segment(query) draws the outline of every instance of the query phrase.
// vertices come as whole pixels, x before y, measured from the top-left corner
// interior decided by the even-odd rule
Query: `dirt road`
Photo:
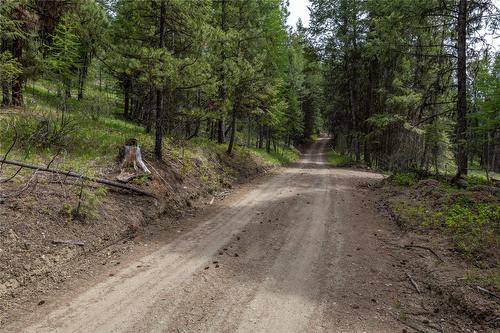
[[[200,221],[193,228],[149,255],[129,264],[116,274],[102,281],[43,317],[40,321],[17,326],[26,332],[325,332],[402,332],[402,327],[393,315],[397,299],[391,283],[392,276],[391,255],[379,238],[391,233],[391,227],[379,217],[367,190],[357,186],[382,177],[373,173],[327,167],[322,153],[327,143],[327,139],[319,139],[301,162],[260,183],[253,190],[237,194],[215,212],[194,218]]]

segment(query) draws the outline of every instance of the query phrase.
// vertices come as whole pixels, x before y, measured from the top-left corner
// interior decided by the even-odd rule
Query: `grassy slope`
[[[147,224],[160,223],[168,228],[169,223],[193,207],[206,205],[214,199],[219,191],[235,182],[264,171],[275,165],[291,162],[299,157],[297,150],[287,149],[269,155],[265,150],[236,146],[232,156],[226,154],[227,145],[220,145],[205,138],[195,138],[189,141],[164,138],[164,162],[156,162],[153,157],[154,136],[132,122],[120,119],[116,98],[111,94],[90,89],[86,101],[70,99],[65,117],[66,126],[61,132],[61,102],[54,92],[47,92],[47,83],[31,85],[25,95],[27,106],[23,108],[0,109],[0,155],[4,155],[14,140],[17,144],[7,157],[34,163],[46,164],[57,154],[51,166],[112,178],[119,171],[115,160],[119,148],[127,138],[136,138],[140,142],[145,160],[154,167],[152,179],[142,177],[134,181],[156,195],[158,200],[114,191],[75,180],[44,173],[38,175],[30,186],[25,187],[34,171],[25,169],[10,181],[0,183],[0,193],[16,195],[0,199],[0,313],[0,325],[10,311],[27,300],[32,301],[33,293],[41,287],[50,289],[52,281],[64,281],[69,272],[79,272],[78,263],[73,268],[69,263],[84,253],[96,253],[119,241],[132,241],[137,231]],[[74,246],[55,246],[49,242],[54,239],[78,240],[85,243],[85,252]],[[0,171],[0,179],[4,180],[15,173],[17,168],[4,164]],[[50,275],[51,279],[43,279]]]
[[[353,163],[352,159],[349,156],[343,155],[339,153],[334,150],[330,150],[327,154],[327,160],[330,165],[334,167],[344,167],[351,166]]]
[[[134,123],[120,118],[116,97],[112,94],[89,88],[86,100],[69,99],[67,103],[68,112],[64,114],[66,125],[61,132],[61,98],[47,88],[50,84],[45,82],[30,85],[26,92],[27,108],[12,110],[3,110],[4,115],[0,115],[0,127],[5,129],[0,134],[0,154],[4,154],[17,135],[17,142],[14,150],[9,154],[9,158],[29,161],[35,163],[48,163],[58,152],[57,166],[89,173],[97,172],[112,163],[116,156],[118,149],[127,138],[135,138],[140,142],[146,159],[150,159],[154,141],[153,135]],[[202,138],[189,141],[174,140],[166,138],[163,148],[166,156],[186,156],[203,158],[212,153],[223,154],[227,145],[219,145]],[[272,165],[284,164],[298,159],[299,153],[293,149],[280,149],[279,153],[268,153],[261,149],[238,147],[235,150],[235,158],[245,155],[251,154]],[[48,123],[48,133],[32,135]]]
[[[436,232],[449,237],[454,248],[470,261],[475,263],[476,269],[467,273],[467,279],[472,283],[480,282],[483,286],[500,290],[500,269],[498,265],[500,258],[500,190],[493,186],[489,186],[483,178],[477,177],[469,177],[469,185],[465,188],[459,188],[448,183],[434,179],[420,179],[417,175],[410,173],[393,174],[383,188],[392,192],[392,197],[388,200],[390,209],[395,213],[401,226],[407,229],[425,233]]]

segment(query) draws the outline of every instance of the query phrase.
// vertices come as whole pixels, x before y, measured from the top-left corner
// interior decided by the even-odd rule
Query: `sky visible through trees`
[[[452,169],[458,179],[466,175],[469,169],[500,170],[499,87],[500,64],[497,40],[499,19],[498,0],[370,0],[364,1],[326,0],[256,0],[241,2],[225,0],[206,0],[198,2],[158,0],[150,1],[80,1],[4,0],[0,9],[0,68],[3,106],[25,107],[25,90],[30,85],[40,84],[60,96],[62,117],[74,99],[90,105],[86,110],[99,110],[99,94],[91,96],[90,91],[106,89],[115,96],[120,116],[142,127],[155,138],[155,158],[162,160],[165,139],[189,139],[201,137],[226,145],[228,155],[241,144],[271,151],[310,141],[321,133],[330,133],[336,150],[370,166],[390,170],[420,169],[436,173]],[[288,24],[296,22],[300,16],[303,22],[292,28]]]

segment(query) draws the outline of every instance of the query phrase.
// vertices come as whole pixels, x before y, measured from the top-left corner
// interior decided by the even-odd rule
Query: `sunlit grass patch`
[[[327,160],[330,165],[334,167],[346,167],[351,166],[353,165],[353,161],[351,157],[339,153],[334,150],[330,150],[327,154]]]
[[[300,153],[294,148],[290,148],[284,147],[286,148],[279,148],[277,152],[272,151],[269,154],[266,150],[262,149],[253,148],[249,148],[252,152],[260,157],[264,160],[274,165],[284,165],[292,163],[298,161],[300,158]]]

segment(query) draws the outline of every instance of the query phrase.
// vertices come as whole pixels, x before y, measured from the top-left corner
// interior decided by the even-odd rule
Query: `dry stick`
[[[500,296],[496,295],[496,294],[486,289],[479,286],[477,286],[477,289],[482,292],[487,294],[499,300],[500,300]]]
[[[81,179],[80,191],[78,200],[78,204],[76,210],[76,214],[80,215],[79,214],[79,213],[81,205],[83,195],[83,191],[84,181],[85,180]]]
[[[130,185],[124,184],[106,179],[87,176],[75,172],[62,170],[51,168],[44,166],[39,166],[26,163],[18,161],[7,160],[2,156],[0,156],[0,162],[7,164],[14,165],[26,168],[57,174],[61,174],[66,176],[80,178],[94,182],[114,187],[131,191],[140,194],[152,197],[155,197],[155,195],[149,192],[144,191],[136,187]]]
[[[50,168],[51,165],[55,160],[61,151],[61,150],[60,148],[50,161],[47,165],[47,168]]]
[[[439,261],[444,262],[444,260],[432,249],[428,247],[419,245],[404,245],[405,248],[419,248],[427,250],[433,254]]]
[[[405,272],[406,275],[409,279],[411,283],[419,294],[421,294],[421,292],[418,286],[414,280],[413,279],[408,272]]]
[[[423,330],[420,328],[414,325],[407,322],[408,321],[403,321],[403,320],[398,317],[400,316],[393,316],[396,320],[400,322],[404,325],[411,328],[417,332],[422,333],[428,333],[428,331],[427,330]]]
[[[14,139],[11,145],[8,149],[5,155],[4,159],[6,159],[8,155],[11,151],[15,145],[17,141],[17,131],[15,131],[15,134]],[[3,160],[2,163],[0,165],[0,171],[2,171],[3,167]]]
[[[154,167],[152,164],[147,161],[148,160],[143,159],[145,163],[147,163],[158,176],[164,183],[166,185],[173,191],[173,189],[171,185],[169,184],[168,183],[160,174]]]
[[[6,183],[10,181],[11,180],[16,177],[23,168],[24,167],[19,167],[17,171],[10,177],[5,179],[1,179],[0,182],[1,183]]]
[[[29,188],[33,180],[36,180],[37,173],[39,170],[37,169],[31,176],[27,183],[19,190],[16,192],[8,194],[0,194],[1,199],[2,198],[6,198],[15,197],[19,196]]]
[[[81,241],[67,240],[52,240],[51,243],[54,244],[68,244],[73,245],[84,246],[85,244],[85,243]]]

